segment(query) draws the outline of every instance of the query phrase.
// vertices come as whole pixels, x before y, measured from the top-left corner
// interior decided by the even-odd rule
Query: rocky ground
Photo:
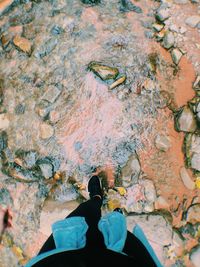
[[[103,213],[120,206],[126,215],[128,227],[131,231],[136,223],[141,226],[164,266],[199,266],[200,258],[200,67],[200,0],[149,1],[113,0],[77,0],[73,1],[55,0],[43,1],[15,0],[0,0],[0,7],[0,187],[0,199],[1,211],[8,209],[12,216],[11,227],[7,227],[3,234],[0,249],[0,267],[22,266],[36,253],[49,234],[53,222],[66,216],[81,202],[88,198],[87,183],[90,176],[94,173],[99,174],[103,183],[106,197],[104,202]]]

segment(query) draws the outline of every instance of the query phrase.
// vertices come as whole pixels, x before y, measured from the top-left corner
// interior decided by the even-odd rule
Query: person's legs
[[[69,214],[66,218],[78,216],[83,217],[85,218],[87,225],[88,223],[89,228],[86,234],[87,240],[86,246],[93,248],[95,247],[104,246],[104,244],[103,237],[101,233],[98,229],[98,223],[101,217],[102,196],[100,190],[99,192],[100,185],[99,180],[97,176],[93,176],[90,180],[88,187],[88,192],[89,190],[91,199],[85,202],[80,204],[73,212]],[[40,250],[38,254],[38,255],[42,253],[46,252],[50,250],[55,249],[55,245],[52,233]]]
[[[134,236],[131,232],[127,231],[127,237],[123,251],[125,253],[129,256],[132,257],[137,260],[137,262],[141,265],[139,266],[152,267],[156,267],[156,265],[153,260],[151,256],[145,247],[138,238]]]

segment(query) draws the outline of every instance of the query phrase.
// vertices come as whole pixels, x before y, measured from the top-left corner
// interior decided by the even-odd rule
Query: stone
[[[177,131],[190,132],[194,132],[196,130],[197,126],[194,114],[193,113],[188,106],[184,106],[175,116],[175,127]]]
[[[200,158],[200,136],[199,136],[195,134],[187,134],[185,137],[184,143],[184,147],[185,151],[186,161],[187,167],[192,168],[196,170],[200,171],[200,164],[199,166]]]
[[[173,1],[177,4],[188,4],[190,2],[187,0],[175,0]]]
[[[96,5],[100,3],[102,1],[100,0],[81,0],[82,3],[89,5]]]
[[[200,22],[200,16],[196,15],[188,17],[185,21],[186,24],[193,28],[195,28]]]
[[[178,65],[182,57],[182,54],[180,50],[176,48],[172,50],[171,55],[173,62],[177,65]]]
[[[35,56],[37,58],[42,58],[49,55],[56,47],[58,43],[58,40],[54,38],[51,38],[45,42],[39,49],[40,50],[36,51]]]
[[[54,135],[54,129],[51,125],[44,123],[43,122],[40,126],[40,138],[46,140],[44,139],[48,139]]]
[[[61,93],[61,90],[59,89],[55,86],[49,86],[47,90],[42,97],[42,99],[47,101],[52,104],[53,103],[54,103]]]
[[[13,39],[13,41],[14,45],[21,51],[27,53],[29,55],[31,55],[32,49],[32,43],[27,39],[18,35]]]
[[[126,188],[136,183],[137,183],[140,174],[141,168],[140,163],[137,154],[132,154],[134,155],[131,155],[125,167],[122,168],[121,172],[122,186]]]
[[[191,167],[196,170],[200,171],[200,154],[195,153],[192,157],[191,160]]]
[[[15,154],[18,159],[21,159],[21,166],[23,166],[23,168],[27,168],[29,169],[34,167],[39,156],[37,152],[38,151],[33,150],[27,151],[21,150],[17,150]]]
[[[156,200],[156,193],[154,185],[152,181],[147,179],[141,179],[143,180],[139,180],[139,183],[127,188],[126,200],[124,204],[124,208],[128,213],[133,212],[141,213],[152,212],[154,209],[154,204]]]
[[[49,102],[45,100],[42,100],[36,105],[35,109],[36,113],[42,118],[43,118],[43,119],[47,117],[51,109]]]
[[[120,3],[121,3],[120,7],[120,11],[123,12],[127,12],[132,11],[138,13],[142,13],[142,9],[138,6],[134,5],[131,1],[132,0],[121,0]]]
[[[1,207],[2,205],[7,206],[11,206],[9,205],[13,204],[13,200],[9,191],[7,188],[1,188],[0,191],[0,203]]]
[[[190,190],[194,190],[195,188],[195,183],[191,178],[186,168],[185,167],[181,167],[180,172],[180,176],[186,188],[188,188]]]
[[[157,11],[156,14],[156,19],[160,21],[161,22],[163,22],[170,17],[169,10],[167,9],[161,9]]]
[[[188,208],[187,213],[186,219],[187,221],[188,222],[192,224],[196,224],[196,223],[200,222],[200,203],[199,203],[192,205]]]
[[[6,113],[2,113],[1,115],[0,113],[0,130],[5,130],[9,127],[10,123],[9,118],[8,120],[8,115]]]
[[[179,30],[180,33],[183,34],[187,32],[187,29],[185,27],[181,26]]]
[[[170,31],[178,33],[179,31],[178,26],[174,24],[173,24],[169,26]]]
[[[91,62],[88,66],[88,68],[91,72],[92,71],[99,77],[104,81],[107,80],[111,79],[115,79],[118,76],[119,72],[117,68],[107,66],[101,63],[97,62],[93,62],[95,61]]]
[[[15,0],[3,0],[5,1],[0,1],[0,15],[2,15],[2,13],[8,9],[12,4],[14,1]]]
[[[16,115],[20,115],[25,113],[25,105],[21,103],[19,104],[15,107],[15,113]]]
[[[164,25],[159,23],[154,23],[152,26],[155,31],[160,32],[164,27]]]
[[[196,78],[196,79],[193,85],[193,89],[196,90],[200,90],[200,76],[199,74]],[[200,110],[199,109],[199,111],[200,111]]]
[[[111,90],[120,85],[126,81],[126,76],[125,75],[123,76],[118,79],[113,83],[109,86],[110,91]]]
[[[4,80],[2,79],[0,79],[0,105],[3,104],[4,96]]]
[[[12,39],[12,38],[11,34],[7,33],[3,33],[1,36],[1,42],[3,49],[6,49],[10,43]]]
[[[49,178],[53,177],[53,166],[49,163],[41,163],[43,164],[39,164],[39,169],[40,167],[41,172],[45,179],[49,179]]]
[[[7,148],[8,144],[8,137],[6,132],[5,131],[1,131],[3,132],[0,132],[0,154],[1,152],[1,151]]]
[[[194,267],[199,267],[200,259],[200,247],[199,245],[197,246],[193,249],[192,250],[190,254],[190,259]]]
[[[171,32],[169,31],[165,33],[163,40],[163,46],[167,49],[171,49],[169,48],[173,47],[175,41],[174,34]]]
[[[169,137],[164,135],[157,135],[155,139],[155,144],[156,148],[162,151],[166,152],[171,146],[171,141]]]
[[[57,123],[60,119],[60,113],[54,110],[52,110],[51,112],[50,110],[49,117],[49,121],[53,124]]]

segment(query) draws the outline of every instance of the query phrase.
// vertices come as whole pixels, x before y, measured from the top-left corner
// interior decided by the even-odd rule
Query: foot
[[[97,196],[101,198],[102,200],[103,198],[103,193],[100,180],[98,176],[92,176],[89,181],[88,186],[88,188],[90,199],[95,196]]]
[[[115,208],[114,211],[118,212],[122,214],[123,214],[123,212],[121,208]]]

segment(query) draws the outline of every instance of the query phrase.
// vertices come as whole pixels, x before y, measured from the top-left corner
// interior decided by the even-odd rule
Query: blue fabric
[[[80,249],[86,246],[86,233],[88,229],[88,226],[86,222],[84,217],[71,217],[69,218],[56,222],[52,225],[52,229],[55,245],[56,245],[56,249],[43,253],[33,258],[29,261],[25,267],[30,267],[41,260],[51,255],[62,252],[72,250]]]
[[[107,248],[116,252],[122,252],[123,248],[124,247],[127,235],[127,230],[125,217],[120,213],[118,212],[111,212],[100,219],[98,226],[99,230],[101,231],[104,237],[104,242]]]
[[[143,231],[139,225],[136,225],[133,230],[133,234],[141,241],[146,248],[149,253],[157,266],[158,267],[163,267],[163,266],[160,262],[155,253],[152,247],[148,241]]]
[[[88,229],[88,226],[86,222],[84,217],[71,217],[66,219],[55,222],[52,226],[52,230],[54,241],[57,249],[58,248],[64,248],[67,250],[71,250],[80,249],[86,246],[86,233]]]

